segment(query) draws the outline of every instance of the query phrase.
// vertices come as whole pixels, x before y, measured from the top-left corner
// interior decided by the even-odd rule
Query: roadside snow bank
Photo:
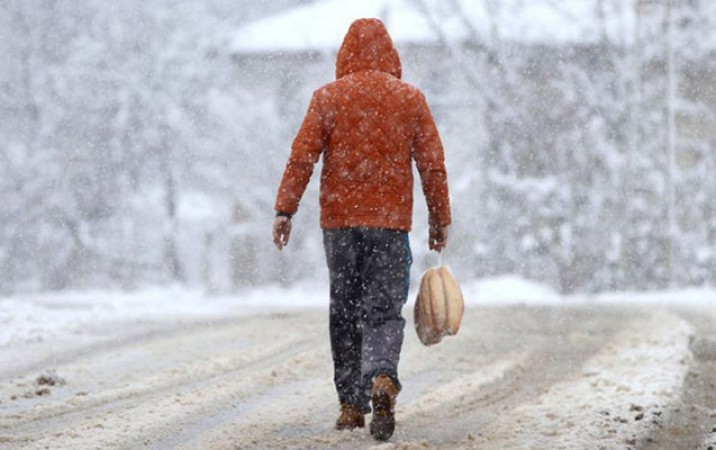
[[[512,305],[516,304],[535,305],[562,305],[590,303],[595,304],[642,305],[669,306],[682,306],[692,308],[716,308],[716,288],[689,288],[673,290],[639,292],[635,291],[609,292],[590,295],[586,294],[579,294],[564,296],[549,286],[511,275],[505,275],[498,277],[460,282],[467,304],[482,305]]]
[[[716,308],[716,290],[711,288],[688,288],[679,290],[669,290],[653,292],[620,292],[599,294],[592,297],[587,298],[588,301],[595,301],[601,303],[612,303],[626,305],[642,305],[681,306],[705,308]]]
[[[467,304],[482,304],[486,305],[507,304],[511,305],[516,303],[527,304],[551,304],[564,303],[564,298],[560,294],[550,287],[512,275],[506,275],[498,277],[471,281],[460,283]]]
[[[663,420],[662,414],[678,401],[690,358],[689,339],[694,332],[688,323],[674,315],[664,312],[657,312],[648,319],[635,321],[584,365],[581,375],[575,379],[556,384],[533,402],[521,405],[483,434],[487,448],[541,448],[564,449],[582,448],[609,449],[640,448],[653,429],[660,426]]]

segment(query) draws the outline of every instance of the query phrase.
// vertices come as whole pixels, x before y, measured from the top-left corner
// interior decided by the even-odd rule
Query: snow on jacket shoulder
[[[359,19],[352,24],[339,51],[336,64],[336,81],[323,86],[314,93],[304,120],[294,140],[291,153],[278,191],[275,210],[294,214],[321,153],[324,157],[320,189],[321,227],[326,229],[352,227],[377,227],[409,231],[412,223],[413,191],[412,160],[416,161],[428,207],[430,225],[448,225],[451,220],[443,146],[425,98],[418,89],[400,80],[401,66],[398,55],[382,22],[376,19]]]

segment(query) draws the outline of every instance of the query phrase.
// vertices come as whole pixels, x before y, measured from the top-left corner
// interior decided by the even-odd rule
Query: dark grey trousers
[[[324,229],[324,242],[330,278],[330,332],[334,371],[334,380],[340,403],[362,407],[365,412],[370,412],[370,389],[373,377],[382,373],[390,376],[400,389],[397,369],[403,341],[405,322],[401,312],[408,295],[410,267],[412,260],[407,232],[374,228]]]

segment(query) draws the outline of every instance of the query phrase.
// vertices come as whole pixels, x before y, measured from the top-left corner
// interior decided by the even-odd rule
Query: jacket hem
[[[320,223],[321,229],[334,229],[358,227],[391,229],[410,232],[412,223],[411,218],[399,217],[395,219],[383,216],[354,216],[321,217]]]

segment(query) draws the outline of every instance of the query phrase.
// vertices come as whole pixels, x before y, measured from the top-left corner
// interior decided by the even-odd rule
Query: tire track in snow
[[[477,371],[460,376],[427,392],[416,400],[407,404],[396,407],[396,416],[403,421],[409,421],[416,416],[420,415],[424,416],[433,415],[436,410],[443,409],[450,409],[454,411],[458,411],[466,406],[465,403],[471,399],[487,386],[503,379],[508,373],[524,367],[529,355],[524,352],[513,352],[489,365],[482,367]],[[445,415],[442,411],[439,415]]]
[[[95,342],[89,345],[66,342],[54,338],[40,344],[22,342],[13,344],[15,350],[4,355],[0,346],[0,379],[18,378],[53,367],[70,364],[77,361],[83,361],[112,352],[150,344],[155,341],[164,341],[196,333],[200,334],[210,329],[217,329],[238,326],[247,318],[210,318],[201,322],[180,320],[169,325],[163,323],[97,324],[85,327],[82,331],[95,335]],[[22,360],[5,357],[18,352],[24,353]],[[32,355],[29,359],[24,356]]]
[[[332,383],[324,377],[324,381],[314,380],[291,392],[284,390],[283,395],[266,398],[260,409],[254,411],[252,417],[241,417],[239,422],[229,423],[226,429],[214,430],[207,436],[202,436],[175,448],[198,449],[203,447],[214,448],[276,448],[277,446],[287,448],[354,448],[358,446],[372,445],[374,442],[365,429],[340,433],[331,429],[337,413],[335,394]],[[434,408],[451,400],[456,401],[461,397],[474,394],[485,386],[500,379],[509,371],[520,365],[527,358],[524,353],[508,355],[484,367],[480,371],[467,374],[454,380],[448,385],[430,392],[407,405],[398,407],[397,415],[400,420],[409,420],[412,411]],[[370,419],[369,414],[366,418],[368,423]],[[462,389],[456,390],[459,385]]]
[[[114,434],[131,436],[130,431],[137,428],[148,428],[166,423],[172,414],[159,418],[156,411],[167,410],[179,417],[194,414],[193,408],[204,407],[206,398],[215,405],[253,395],[268,387],[266,381],[274,379],[275,369],[282,367],[285,374],[295,373],[290,363],[303,354],[315,352],[318,342],[322,341],[314,327],[304,325],[305,317],[286,319],[288,326],[278,335],[266,341],[254,338],[252,342],[236,350],[219,352],[197,359],[194,353],[166,365],[162,370],[151,372],[151,365],[146,365],[146,358],[138,362],[142,370],[138,370],[137,363],[121,368],[127,376],[124,386],[98,386],[97,390],[82,396],[69,398],[59,395],[34,401],[33,407],[28,407],[26,402],[24,411],[0,415],[0,434],[5,434],[4,441],[33,442],[37,445],[65,434],[63,430],[69,429],[68,435],[75,441],[88,432],[78,432],[71,429],[97,430],[91,434],[97,434],[107,429],[120,429],[126,432]],[[105,370],[109,359],[132,360],[120,358],[123,353],[133,353],[137,347],[150,347],[181,354],[181,345],[190,340],[230,343],[237,338],[246,338],[251,334],[230,326],[202,330],[187,336],[178,337],[172,333],[145,343],[137,342],[129,346],[123,346],[107,355],[92,356],[88,359],[75,359],[67,366],[58,366],[59,373],[78,373],[83,371],[72,367],[83,367],[91,372],[94,367],[99,371]],[[37,435],[38,423],[42,423],[42,433]],[[89,382],[78,378],[75,382]],[[301,330],[295,335],[291,330]]]
[[[625,323],[624,314],[610,309],[586,307],[534,308],[512,307],[503,309],[498,307],[499,315],[490,321],[486,334],[476,337],[477,342],[486,341],[491,352],[502,354],[516,348],[523,352],[526,357],[520,364],[513,367],[499,379],[453,402],[453,396],[413,415],[403,422],[398,416],[400,427],[395,434],[401,439],[401,448],[411,449],[436,448],[444,449],[463,448],[471,442],[492,422],[507,414],[518,405],[535,398],[554,384],[574,375],[588,358],[594,355]],[[468,348],[475,346],[463,344]]]

